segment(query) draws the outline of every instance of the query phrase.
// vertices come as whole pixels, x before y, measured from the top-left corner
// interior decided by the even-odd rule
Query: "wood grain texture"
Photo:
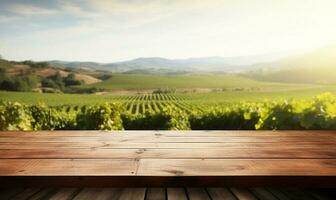
[[[190,200],[209,200],[211,199],[208,194],[205,188],[187,188],[187,193]]]
[[[184,189],[185,188],[167,188],[167,198],[170,200],[188,200],[187,195],[186,197],[186,193]]]
[[[102,158],[111,159],[157,159],[155,158],[164,159],[172,159],[176,158],[181,159],[233,159],[251,159],[255,158],[260,159],[286,158],[288,159],[305,158],[328,159],[336,158],[336,146],[326,149],[321,149],[321,147],[291,148],[281,149],[269,147],[241,148],[230,148],[226,147],[222,148],[194,149],[193,150],[187,149],[149,149],[145,148],[133,149],[124,149],[120,148],[112,149],[99,149],[91,148],[73,149],[69,148],[51,149],[5,149],[1,150],[0,159],[13,158],[38,159],[104,159]]]
[[[311,186],[318,186],[317,180],[323,185],[336,186],[336,131],[116,131],[112,132],[104,131],[55,131],[21,132],[15,131],[11,132],[0,132],[0,179],[3,183],[10,184],[20,183],[27,185],[30,179],[40,180],[42,183],[56,186],[63,181],[68,186],[84,185],[115,186],[166,186],[177,187],[187,184],[191,186],[212,186],[217,182],[222,186],[230,183],[235,186],[248,182],[252,184],[269,183],[269,185],[304,184]],[[256,189],[250,191],[260,198],[271,195],[275,196],[285,194],[283,191],[273,194],[269,191]],[[208,189],[207,193],[216,197],[234,195],[231,191]],[[180,196],[184,193],[179,190],[167,190],[167,196]],[[113,191],[115,196],[109,198],[118,198],[123,196],[123,191]],[[104,198],[112,192],[102,191],[98,193]],[[71,195],[69,191],[63,195]]]
[[[146,199],[151,200],[165,200],[166,198],[166,192],[165,188],[148,188],[147,190],[147,194]]]
[[[58,189],[53,195],[49,197],[49,200],[72,200],[80,191],[80,189],[76,188],[60,188],[62,189]]]
[[[118,199],[121,200],[144,200],[145,196],[145,193],[146,189],[144,188],[125,188],[124,190],[123,188],[121,195]]]
[[[94,175],[121,176],[134,176],[136,171],[137,162],[133,160],[107,159],[1,159],[0,166],[0,176],[45,176],[49,175],[56,176],[73,175],[88,176]]]
[[[271,200],[275,197],[265,188],[258,188],[260,194],[259,196],[255,195],[255,188],[235,188],[231,189],[227,188],[163,188],[90,188],[44,188],[40,189],[36,188],[26,188],[21,189],[11,188],[12,189],[2,190],[0,194],[11,194],[15,190],[17,199],[35,199],[66,200],[83,200],[87,199],[94,200],[149,200],[153,199],[158,200],[162,199],[167,200],[214,200]],[[321,191],[309,189],[309,191],[302,189],[290,189],[289,192],[295,194],[291,197],[283,196],[277,196],[275,200],[296,200],[300,199],[329,200],[335,199],[335,196]],[[278,192],[284,189],[272,188],[271,189]],[[15,198],[7,198],[1,198],[1,200],[14,199]],[[166,197],[166,190],[168,195]]]
[[[237,199],[242,200],[258,200],[256,196],[253,195],[253,193],[251,193],[248,189],[244,188],[231,188],[232,193],[236,196]]]
[[[208,191],[210,195],[212,200],[224,200],[222,199],[229,200],[236,200],[235,196],[233,195],[231,191],[230,191],[226,188],[208,188]]]
[[[1,137],[1,142],[21,142],[25,143],[30,142],[39,142],[43,143],[60,142],[67,143],[80,142],[89,143],[100,142],[104,142],[108,141],[112,143],[122,143],[120,142],[129,143],[238,143],[258,143],[262,142],[273,143],[280,143],[284,142],[293,143],[318,142],[322,142],[327,144],[331,144],[336,141],[336,139],[334,136],[310,137],[305,137],[303,141],[302,138],[304,136],[295,136],[297,137],[276,135],[271,137],[269,136],[263,136],[265,137],[251,135],[250,137],[231,136],[227,136],[223,135],[222,137],[215,136],[203,137],[197,136],[193,137],[187,136],[174,137],[162,136],[140,136],[134,135],[133,137],[127,136],[114,135],[106,136],[103,135],[94,137],[90,136],[80,136],[82,137],[75,136],[63,137],[55,135],[53,136],[46,136],[41,135],[26,137]]]
[[[95,137],[98,135],[103,135],[112,136],[116,135],[123,136],[129,136],[133,137],[134,135],[143,136],[167,136],[171,137],[180,136],[184,137],[187,136],[193,137],[194,136],[215,136],[222,137],[223,135],[228,136],[235,136],[250,137],[251,135],[262,136],[269,136],[273,137],[274,135],[289,136],[313,136],[317,134],[324,136],[328,136],[332,135],[335,137],[335,130],[327,130],[305,131],[292,130],[284,131],[262,130],[236,130],[232,131],[228,130],[219,131],[215,130],[207,131],[200,130],[186,131],[167,131],[163,130],[157,131],[137,130],[119,131],[105,131],[83,130],[59,130],[57,131],[5,131],[1,132],[1,136],[9,136],[11,137],[20,134],[20,136],[45,135],[53,135],[57,134],[59,136],[79,136],[77,137],[86,136],[90,136]]]
[[[200,175],[205,176],[312,176],[316,175],[327,176],[336,176],[336,159],[303,159],[299,161],[296,159],[141,159],[137,175],[150,176],[196,176]]]

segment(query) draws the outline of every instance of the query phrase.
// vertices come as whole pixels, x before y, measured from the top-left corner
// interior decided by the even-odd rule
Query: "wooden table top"
[[[0,199],[4,200],[27,199],[39,199],[62,200],[142,200],[334,200],[335,196],[334,192],[330,190],[292,189],[294,188],[13,188],[0,190]]]
[[[291,180],[295,177],[312,177],[315,181],[325,177],[327,181],[335,180],[336,174],[336,131],[330,131],[188,131],[181,132],[175,131],[129,131],[117,132],[95,131],[42,131],[38,132],[0,132],[0,178],[19,177],[71,177],[122,177],[131,180],[141,180],[129,177],[141,177],[148,182],[152,182],[156,176],[161,182],[172,181],[174,177],[184,177],[190,182],[195,181],[202,182],[200,178],[204,178],[203,182],[210,183],[212,177],[213,181],[226,178],[250,178],[257,177],[260,184],[264,181],[259,178],[281,178]],[[226,179],[234,182],[234,179]]]

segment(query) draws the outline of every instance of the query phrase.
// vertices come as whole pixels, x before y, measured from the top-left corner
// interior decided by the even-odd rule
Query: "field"
[[[93,84],[80,86],[81,88],[94,87],[104,89],[109,91],[120,90],[144,90],[157,89],[162,88],[187,90],[194,89],[218,88],[225,89],[239,89],[243,88],[247,89],[270,88],[285,88],[292,87],[293,84],[280,83],[259,81],[254,80],[237,75],[228,74],[210,75],[205,74],[197,75],[196,74],[190,75],[155,75],[133,74],[114,74],[111,79],[101,82]],[[299,83],[294,86],[299,86]]]
[[[336,129],[336,86],[312,84],[287,84],[257,81],[229,75],[204,75],[200,78],[201,82],[197,82],[195,76],[167,76],[160,81],[160,76],[150,76],[144,75],[137,79],[138,75],[123,75],[119,77],[127,80],[114,83],[108,82],[114,79],[97,83],[103,84],[113,90],[107,92],[92,94],[37,93],[31,92],[0,92],[0,103],[0,115],[5,116],[0,119],[0,130],[75,130],[79,129],[96,130],[201,130],[215,130],[294,129]],[[326,92],[332,93],[334,95],[326,94],[322,95],[317,98],[312,98]],[[160,88],[168,83],[170,87]],[[284,101],[292,99],[305,101]],[[126,85],[129,80],[133,85]],[[222,80],[217,86],[220,76]],[[188,82],[185,86],[180,82]],[[157,83],[149,83],[153,80]]]
[[[109,92],[93,94],[77,94],[22,92],[8,92],[0,91],[0,100],[4,100],[23,103],[33,105],[39,103],[43,103],[50,106],[59,106],[63,105],[74,106],[78,106],[108,103],[114,102],[119,103],[122,107],[123,112],[133,114],[142,114],[148,111],[152,111],[157,112],[162,110],[166,107],[174,106],[182,110],[189,112],[210,109],[215,106],[222,106],[246,102],[261,102],[267,100],[304,99],[308,99],[325,92],[330,92],[336,94],[336,86],[321,85],[313,84],[295,84],[258,81],[246,78],[236,75],[223,74],[215,75],[201,74],[203,75],[177,75],[173,76],[165,75],[146,75],[124,74],[114,74],[111,79],[93,84],[79,86],[82,87],[92,87],[103,88]],[[157,93],[159,89],[161,92]]]
[[[104,95],[82,94],[56,94],[24,92],[0,92],[0,99],[2,100],[15,101],[28,104],[44,103],[51,106],[62,105],[83,105],[98,104],[108,102],[118,102],[123,106],[124,110],[133,113],[142,113],[149,110],[157,111],[169,105],[174,105],[186,111],[194,109],[204,109],[209,106],[235,104],[241,102],[260,102],[266,100],[270,100],[289,99],[293,98],[298,99],[304,99],[312,97],[325,92],[329,92],[336,93],[336,86],[308,86],[306,87],[299,87],[285,90],[281,89],[273,91],[229,91],[215,92],[193,93],[146,94],[119,95],[113,94]]]

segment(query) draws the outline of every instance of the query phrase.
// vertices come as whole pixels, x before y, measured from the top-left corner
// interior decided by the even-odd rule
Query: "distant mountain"
[[[79,68],[97,70],[104,70],[114,72],[119,72],[133,74],[168,74],[205,73],[239,73],[250,78],[267,81],[279,82],[302,83],[336,84],[336,45],[316,50],[312,52],[294,56],[286,57],[283,55],[268,55],[256,56],[234,57],[210,57],[179,59],[169,59],[158,57],[144,57],[122,62],[108,63],[82,62],[48,61],[54,66],[70,68]]]
[[[53,66],[56,67],[69,68],[73,68],[90,69],[99,69],[101,68],[101,64],[100,63],[92,62],[73,62],[63,61],[53,60],[51,61],[46,61],[49,63]]]
[[[252,72],[249,72],[249,76],[260,80],[275,81],[282,82],[305,83],[335,84],[336,84],[336,45],[333,46],[325,47],[303,55],[298,56],[294,56],[283,59],[278,60],[274,62],[259,64],[254,66],[254,68],[259,69]]]
[[[266,62],[271,61],[280,56],[271,55],[273,56],[266,55],[260,56],[231,57],[207,57],[199,58],[177,59],[169,59],[158,57],[144,57],[122,62],[108,63],[84,62],[77,62],[55,61],[47,61],[52,65],[60,67],[74,68],[78,68],[100,70],[106,70],[114,72],[141,73],[161,73],[170,74],[192,72],[239,72],[248,70],[254,64],[261,62]]]

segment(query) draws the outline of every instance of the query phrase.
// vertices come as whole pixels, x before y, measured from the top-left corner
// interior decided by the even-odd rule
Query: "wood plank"
[[[12,199],[12,197],[13,197],[24,190],[25,189],[19,188],[12,188],[8,189],[1,189],[0,192],[0,198],[1,200],[5,200]]]
[[[252,176],[250,175],[257,176],[336,176],[336,159],[302,159],[299,161],[296,159],[141,159],[139,164],[138,175],[149,176]]]
[[[144,200],[145,196],[145,193],[146,189],[144,188],[126,188],[124,189],[123,189],[120,197],[119,200]]]
[[[102,188],[85,188],[79,192],[73,199],[74,200],[89,200],[96,199],[102,190]]]
[[[267,190],[280,200],[289,200],[291,199],[282,192],[278,189],[274,188],[267,188]]]
[[[335,198],[335,196],[333,196],[333,197],[320,191],[313,190],[309,189],[311,190],[305,190],[305,192],[309,193],[314,199],[319,200],[334,200]]]
[[[144,200],[165,200],[166,198],[166,192],[165,188],[148,188],[147,191],[146,199]]]
[[[59,188],[57,191],[47,195],[38,195],[43,193],[45,194],[54,189],[50,188],[46,188],[42,189],[34,188],[21,189],[25,192],[12,199],[34,199],[34,197],[38,197],[38,199],[63,200],[78,199],[113,200],[145,200],[145,188],[81,188]],[[188,188],[189,194],[191,194],[191,199],[200,199],[204,200],[209,199],[208,194],[210,194],[212,200],[233,200],[244,199],[253,200],[257,199],[259,200],[265,198],[254,195],[253,189],[247,188],[207,188],[209,189],[201,188]],[[300,199],[329,200],[335,199],[335,195],[328,195],[328,193],[309,189],[310,190],[302,189],[292,189],[285,189],[297,194],[291,197],[295,200]],[[187,198],[183,188],[168,188],[168,196],[167,200],[186,200]],[[2,190],[0,194],[8,194],[17,189],[15,187],[10,189]],[[257,188],[260,190],[271,191],[269,190],[279,191],[275,188]],[[289,198],[282,196],[275,198],[278,200],[289,200]],[[179,194],[176,196],[169,196],[169,191],[172,191],[172,194]],[[1,200],[5,200],[3,197]],[[268,200],[273,198],[267,198]]]
[[[49,199],[49,197],[53,195],[56,191],[55,188],[44,188],[37,193],[30,197],[29,200],[34,200]]]
[[[286,189],[281,189],[281,191],[285,193],[290,199],[301,200],[314,200],[314,196],[313,198],[309,193],[303,192],[300,190],[292,188],[284,188]]]
[[[139,200],[144,200],[145,194],[145,188],[96,188],[90,187],[88,188],[62,188],[55,190],[49,195],[41,195],[39,199],[63,200],[72,199],[93,199],[102,200],[106,199],[113,200],[126,200],[130,199]],[[42,189],[36,188],[28,188],[21,192],[13,199],[19,198],[26,199],[30,196],[29,198],[38,197],[38,194],[43,193],[46,191],[54,190],[51,188],[46,188]],[[6,191],[9,189],[5,190]]]
[[[49,200],[72,200],[80,191],[80,189],[76,188],[61,188],[50,197]]]
[[[0,143],[0,150],[5,149],[57,149],[61,148],[74,149],[83,149],[87,148],[94,149],[126,149],[137,149],[141,148],[150,149],[193,149],[216,148],[233,148],[231,149],[240,148],[270,148],[281,149],[285,146],[289,148],[294,148],[298,149],[307,148],[317,148],[324,149],[335,148],[335,143],[324,143],[313,141],[315,142],[301,142],[300,144],[296,143],[270,143],[266,142],[254,143],[241,143],[237,142],[233,143],[129,143],[123,142],[119,143],[109,142],[69,142],[65,143],[59,142],[50,142],[46,143],[38,142],[6,142]]]
[[[122,188],[102,188],[104,189],[100,192],[99,196],[95,197],[95,199],[100,200],[116,200],[120,199],[120,198],[122,194]]]
[[[133,137],[134,135],[141,136],[162,136],[177,137],[181,136],[183,137],[188,136],[192,137],[194,136],[201,137],[216,136],[220,137],[225,136],[229,136],[250,137],[251,135],[258,136],[271,136],[271,137],[279,135],[284,136],[313,136],[319,135],[320,136],[335,137],[335,130],[323,130],[307,131],[287,130],[283,131],[263,130],[232,130],[234,131],[226,130],[221,131],[213,130],[209,130],[177,131],[164,131],[166,130],[154,131],[149,130],[141,131],[130,130],[124,131],[108,131],[86,130],[58,130],[56,131],[3,131],[0,133],[0,137],[4,136],[15,136],[20,135],[20,136],[43,135],[47,136],[52,135],[57,135],[62,137],[75,136],[81,137],[82,136],[90,136],[105,135],[110,136],[108,135],[116,136],[114,135],[128,136]]]
[[[79,175],[82,176],[102,175],[113,176],[131,176],[135,175],[137,164],[135,160],[123,159],[1,159],[0,166],[0,176],[56,176],[72,175],[73,176]]]
[[[120,188],[85,188],[79,192],[73,199],[76,200],[89,200],[93,199],[98,200],[117,200],[121,198],[122,193],[122,189]]]
[[[46,131],[42,132],[11,132],[0,132],[0,180],[9,184],[21,183],[28,184],[29,178],[38,180],[43,183],[57,186],[61,182],[68,184],[82,184],[118,186],[117,184],[124,186],[128,183],[132,186],[144,186],[148,184],[152,186],[180,186],[187,183],[191,186],[198,186],[204,184],[211,187],[217,181],[224,185],[242,183],[247,180],[252,183],[273,183],[275,179],[282,185],[304,183],[304,178],[308,178],[307,185],[315,185],[318,179],[321,185],[331,184],[336,185],[335,179],[336,175],[336,136],[335,131],[286,131],[282,132],[266,131],[199,131],[193,132],[159,131],[110,132],[94,131],[61,131],[51,132]],[[110,195],[117,199],[122,191],[106,191],[100,193],[104,198]],[[260,198],[273,194],[272,192],[251,190]]]
[[[93,142],[116,142],[139,143],[202,143],[233,143],[231,142],[249,143],[264,142],[273,143],[286,142],[291,143],[320,142],[328,144],[335,143],[336,141],[336,137],[283,137],[279,136],[269,137],[257,137],[252,135],[249,137],[225,136],[226,137],[140,137],[142,136],[126,137],[114,136],[106,137],[102,136],[92,137],[85,137],[87,136],[79,137],[66,137],[52,136],[48,136],[40,137],[42,136],[34,137],[35,136],[27,137],[2,137],[0,141],[1,143],[6,142],[42,142],[46,143],[55,142]]]
[[[219,138],[221,137],[238,138],[261,137],[267,138],[278,137],[291,137],[289,138],[310,137],[318,136],[324,138],[328,137],[335,138],[335,131],[322,132],[318,131],[302,131],[294,132],[282,131],[271,133],[265,133],[258,131],[242,132],[236,131],[238,132],[226,133],[217,132],[209,131],[211,132],[204,131],[198,132],[194,131],[190,131],[183,133],[174,133],[173,131],[163,132],[159,132],[152,134],[149,131],[142,134],[134,133],[127,131],[121,131],[117,133],[109,133],[111,132],[103,133],[96,133],[95,131],[91,131],[88,133],[84,133],[73,131],[64,132],[56,131],[51,131],[46,133],[42,131],[26,132],[10,132],[10,133],[2,131],[0,134],[0,138],[15,138],[22,137],[26,138],[37,137],[52,137],[77,138],[94,138],[98,137],[107,138],[115,138],[124,139],[137,137],[150,138],[164,139],[173,138],[183,138],[204,137],[202,138],[215,137]]]
[[[271,193],[264,188],[251,188],[250,191],[260,200],[278,200],[278,198],[276,197]]]
[[[236,200],[235,196],[233,195],[231,191],[230,191],[226,188],[209,188],[207,189],[210,195],[212,200]]]
[[[187,195],[186,197],[186,193],[184,189],[185,188],[167,188],[167,194],[168,200],[188,200]]]
[[[24,200],[28,199],[33,196],[33,195],[38,193],[38,192],[42,190],[39,188],[26,188],[26,189],[14,196],[13,199],[18,200]]]
[[[187,192],[189,199],[190,200],[210,200],[210,198],[205,188],[187,188]]]
[[[248,189],[242,188],[231,188],[232,193],[238,198],[236,199],[243,200],[258,200]]]
[[[68,159],[73,158],[84,159],[97,158],[101,159],[105,158],[110,159],[119,159],[152,158],[158,158],[162,159],[167,158],[173,159],[172,158],[215,159],[234,158],[238,159],[269,158],[269,159],[276,158],[283,158],[281,159],[289,158],[293,159],[300,158],[314,158],[323,159],[336,158],[336,146],[333,147],[320,149],[322,147],[307,148],[293,148],[289,147],[284,149],[279,149],[270,147],[266,148],[262,148],[256,147],[252,149],[250,148],[209,148],[205,150],[203,149],[148,149],[144,148],[136,149],[97,149],[93,148],[81,149],[68,149],[64,148],[56,149],[12,149],[0,150],[0,159],[12,158],[41,159]]]

